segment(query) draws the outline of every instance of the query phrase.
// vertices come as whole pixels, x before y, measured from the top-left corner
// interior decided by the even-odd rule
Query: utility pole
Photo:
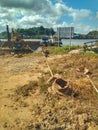
[[[70,39],[69,50],[71,49],[71,43],[72,31],[70,26]]]
[[[11,40],[9,30],[9,26],[7,25],[6,24],[7,36],[9,42]]]
[[[59,27],[57,28],[58,32],[57,30],[58,34],[58,48],[59,46],[59,40],[60,36]]]

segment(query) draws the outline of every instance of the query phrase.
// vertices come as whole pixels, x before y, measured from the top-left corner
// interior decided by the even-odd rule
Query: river
[[[71,42],[71,45],[75,45],[83,46],[84,43],[94,41],[98,41],[98,39],[62,39],[62,41],[63,45],[61,46],[63,46],[70,45]],[[41,39],[24,39],[24,41],[39,41],[40,43]],[[3,42],[4,41],[7,41],[7,39],[1,39],[0,41],[2,42],[1,42],[0,42],[0,48],[3,44]],[[93,44],[95,44],[94,42]]]
[[[71,45],[76,45],[83,46],[84,43],[94,41],[98,41],[98,39],[70,39],[72,40],[68,39],[62,39],[63,46],[70,45],[71,42]],[[94,44],[95,44],[95,43],[94,42]]]

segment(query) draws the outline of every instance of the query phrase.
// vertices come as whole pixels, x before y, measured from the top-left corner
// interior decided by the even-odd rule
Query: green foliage
[[[88,35],[93,35],[93,36],[97,35],[98,37],[98,31],[92,31],[87,34]]]
[[[91,38],[98,38],[98,31],[92,31],[88,33],[87,36]]]
[[[77,49],[80,47],[78,46],[71,46],[69,49],[69,46],[64,46],[60,47],[51,47],[50,49],[50,53],[53,54],[63,54],[69,52],[70,50]]]
[[[45,28],[42,26],[38,27],[35,27],[27,29],[18,29],[16,30],[20,33],[18,34],[21,34],[25,36],[31,36],[31,38],[40,38],[41,35],[49,35],[47,36],[52,35],[56,34],[55,33],[55,31],[51,28]]]
[[[7,38],[7,33],[6,32],[2,32],[1,34],[0,32],[0,37],[3,38]]]
[[[68,50],[66,47],[52,47],[50,50],[50,54],[62,54],[69,51]]]
[[[49,35],[47,36],[54,35],[55,34],[55,30],[54,32],[53,28],[45,28],[42,26],[38,27],[34,27],[26,29],[22,28],[18,28],[17,31],[21,37],[26,38],[33,38],[35,39],[38,38],[36,39],[41,38],[42,35]],[[4,36],[2,37],[7,38],[7,32],[5,31],[3,32],[2,33],[1,31],[0,36]]]

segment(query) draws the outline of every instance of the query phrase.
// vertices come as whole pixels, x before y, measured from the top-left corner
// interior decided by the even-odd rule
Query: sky
[[[52,27],[56,32],[58,26],[59,27],[74,27],[75,34],[76,33],[78,33],[87,34],[88,32],[98,30],[98,0],[56,0],[0,0],[0,32],[5,31],[6,31],[6,25],[9,25],[10,31],[12,27],[13,28],[17,29],[18,28],[27,28],[38,27],[42,26],[46,28],[50,28]]]

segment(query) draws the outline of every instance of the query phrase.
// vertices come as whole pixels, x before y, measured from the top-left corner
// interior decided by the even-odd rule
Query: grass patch
[[[98,58],[98,54],[97,53],[87,52],[82,54],[84,55],[84,56],[88,58]]]
[[[30,82],[27,84],[26,84],[23,86],[18,87],[15,92],[17,95],[28,96],[31,94],[29,93],[36,89],[37,85],[38,87],[38,82],[36,81],[32,81]]]
[[[39,78],[38,86],[39,86],[41,92],[46,92],[49,86],[49,84],[47,84],[46,79],[44,77],[40,77],[42,78]]]
[[[26,57],[34,56],[41,57],[42,55],[43,57],[42,52],[34,52],[30,53],[26,53],[22,55]]]
[[[67,53],[71,50],[75,49],[79,49],[81,47],[77,46],[71,46],[69,49],[69,46],[64,46],[60,47],[48,47],[50,52],[50,54],[62,54]]]

